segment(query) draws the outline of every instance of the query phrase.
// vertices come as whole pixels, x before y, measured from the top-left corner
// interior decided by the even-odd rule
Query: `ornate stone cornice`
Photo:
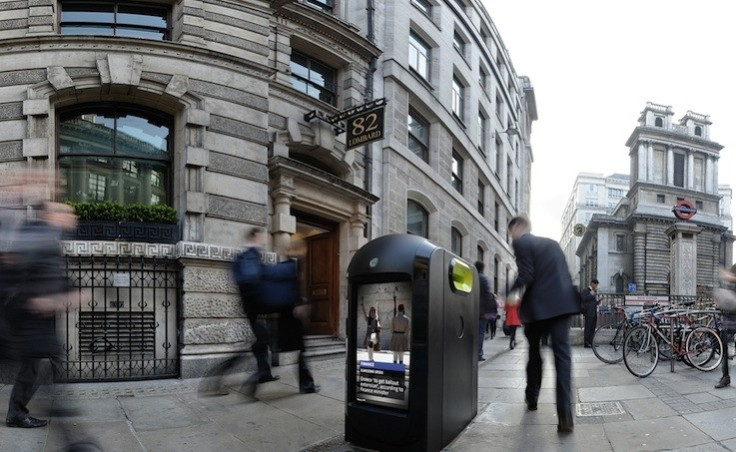
[[[158,56],[174,58],[184,61],[190,61],[216,66],[258,78],[267,79],[275,73],[274,69],[255,63],[251,61],[215,51],[168,41],[151,41],[116,37],[114,38],[94,36],[44,36],[31,38],[15,38],[0,40],[0,53],[7,54],[19,53],[23,54],[50,51],[85,51],[110,53],[117,52],[142,54],[148,56]]]
[[[626,141],[626,146],[630,148],[639,142],[645,140],[659,142],[663,144],[673,144],[680,143],[680,147],[687,147],[688,144],[695,146],[702,152],[717,152],[724,148],[724,146],[716,142],[699,137],[685,134],[657,127],[637,126]]]

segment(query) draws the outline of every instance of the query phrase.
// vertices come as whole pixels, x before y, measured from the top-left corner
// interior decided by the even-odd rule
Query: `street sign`
[[[697,212],[697,210],[693,203],[687,200],[681,200],[673,207],[672,211],[677,218],[683,220],[688,220],[694,216]]]
[[[376,108],[368,110],[347,118],[347,147],[348,149],[382,139],[384,132],[384,114],[385,104]]]
[[[628,292],[632,293],[636,292],[636,284],[634,283],[629,283],[628,286]]]

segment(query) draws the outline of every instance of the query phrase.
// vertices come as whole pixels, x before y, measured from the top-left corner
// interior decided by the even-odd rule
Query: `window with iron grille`
[[[87,2],[71,1],[60,2],[60,34],[65,35],[81,35],[112,36],[147,39],[152,40],[170,40],[170,30],[169,23],[170,11],[167,6],[138,3],[120,2],[109,2],[91,1]]]
[[[291,61],[291,80],[293,88],[312,97],[333,105],[336,105],[336,70],[318,60],[296,50],[292,50]]]

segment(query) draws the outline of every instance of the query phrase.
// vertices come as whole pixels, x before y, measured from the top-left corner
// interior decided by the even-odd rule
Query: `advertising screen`
[[[356,352],[357,360],[356,396],[358,401],[401,409],[407,409],[410,379],[411,341],[411,283],[402,281],[385,283],[365,284],[358,287],[358,311],[357,348]]]

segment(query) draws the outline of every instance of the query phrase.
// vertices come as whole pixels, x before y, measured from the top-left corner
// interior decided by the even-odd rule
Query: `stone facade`
[[[0,176],[28,166],[59,169],[59,117],[70,108],[81,105],[122,105],[155,111],[171,119],[170,203],[180,214],[181,242],[175,245],[69,241],[66,253],[163,256],[176,258],[182,265],[178,349],[183,377],[201,375],[206,366],[233,351],[247,349],[252,335],[242,314],[228,267],[248,227],[263,226],[270,234],[268,259],[278,260],[295,235],[316,244],[324,236],[331,242],[327,288],[315,289],[314,294],[327,292],[325,334],[345,337],[347,282],[343,279],[352,254],[368,240],[384,234],[407,231],[407,201],[415,201],[428,211],[428,239],[450,249],[452,228],[463,235],[458,254],[473,262],[482,255],[499,292],[513,275],[513,258],[505,226],[510,217],[529,208],[532,122],[537,118],[534,91],[528,78],[517,76],[496,28],[480,1],[436,1],[426,15],[412,2],[368,1],[300,2],[246,0],[157,2],[168,8],[165,40],[79,35],[62,30],[63,1],[57,0],[0,1]],[[345,133],[337,133],[330,116],[384,96],[387,100],[384,140],[349,150]],[[429,120],[429,159],[424,162],[407,148],[409,107]],[[432,44],[429,82],[416,75],[410,67],[408,41],[410,29]],[[335,80],[321,87],[319,78],[294,66],[295,55],[304,55],[313,71],[328,70]],[[450,110],[452,77],[463,80],[463,110],[459,116]],[[452,150],[462,156],[462,191],[452,186]],[[333,98],[318,95],[298,84],[306,80],[312,89],[326,89]],[[454,32],[465,41],[460,53],[453,47]],[[483,134],[477,117],[486,117]]]
[[[731,220],[722,218],[724,211],[719,208],[721,195],[726,189],[718,185],[718,160],[722,146],[710,140],[710,117],[688,111],[678,123],[673,122],[671,107],[648,103],[639,119],[639,124],[628,140],[632,172],[628,194],[610,215],[594,214],[576,252],[581,261],[580,281],[588,281],[595,276],[600,282],[600,290],[610,292],[628,292],[629,283],[634,283],[637,293],[668,293],[680,295],[708,294],[717,286],[719,269],[732,263],[733,232],[728,229]],[[698,212],[688,220],[677,219],[673,214],[673,207],[682,200],[690,201]]]

